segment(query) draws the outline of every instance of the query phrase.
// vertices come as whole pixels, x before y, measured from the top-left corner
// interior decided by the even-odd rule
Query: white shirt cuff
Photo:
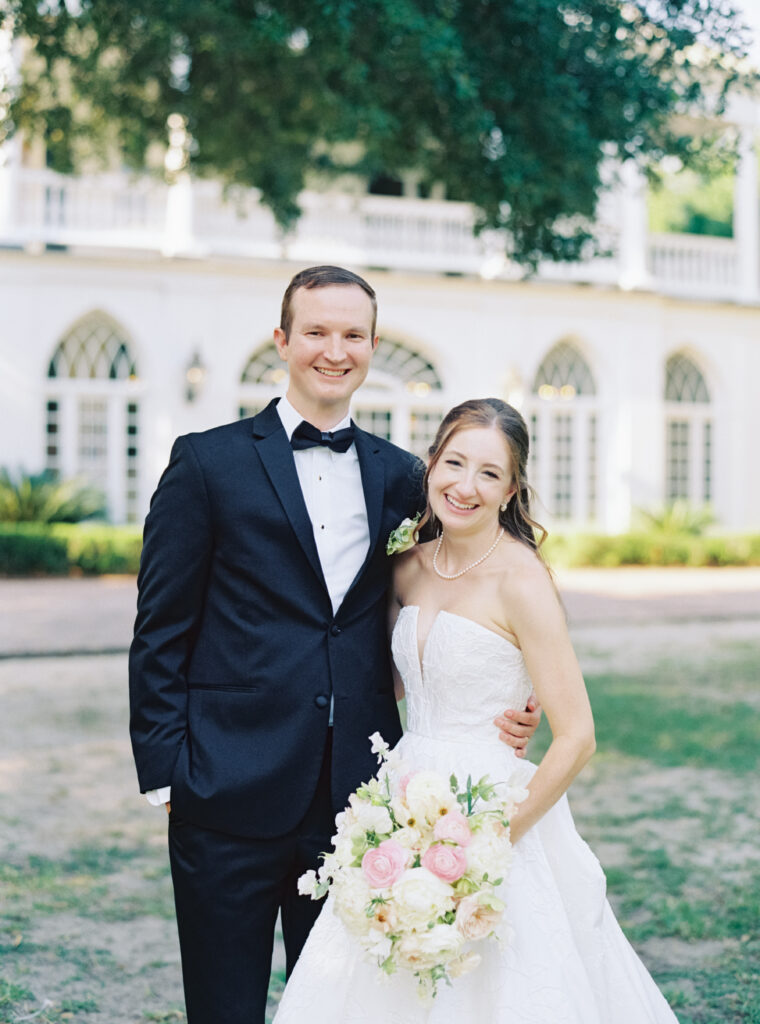
[[[167,786],[155,790],[147,791],[145,795],[149,803],[153,806],[161,806],[170,801],[171,797],[171,786]]]

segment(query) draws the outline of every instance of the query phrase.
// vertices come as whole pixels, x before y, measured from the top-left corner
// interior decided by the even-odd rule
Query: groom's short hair
[[[357,285],[369,296],[372,306],[372,315],[371,338],[375,335],[377,315],[377,300],[375,291],[362,277],[346,269],[335,266],[325,265],[305,269],[296,274],[290,282],[284,294],[281,311],[280,326],[287,340],[290,333],[293,319],[292,300],[295,293],[299,288],[313,289],[333,285]]]

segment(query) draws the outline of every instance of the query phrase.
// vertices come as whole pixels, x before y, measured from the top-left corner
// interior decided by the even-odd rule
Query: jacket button
[[[324,695],[319,694],[315,699],[315,704],[318,708],[322,709],[327,707],[329,703],[329,699]]]
[[[341,632],[341,627],[335,624],[333,624],[330,629],[331,636],[337,637]]]

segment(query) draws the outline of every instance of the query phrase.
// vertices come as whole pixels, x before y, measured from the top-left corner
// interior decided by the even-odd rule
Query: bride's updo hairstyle
[[[515,408],[497,398],[467,400],[451,409],[440,425],[433,443],[429,450],[429,461],[423,480],[424,491],[427,498],[429,477],[450,440],[460,430],[471,428],[492,428],[501,430],[510,455],[513,473],[513,484],[516,489],[504,512],[499,511],[499,522],[506,532],[538,553],[547,535],[546,529],[530,517],[530,505],[535,493],[527,481],[527,465],[529,450],[529,433],[524,419]],[[418,527],[419,532],[426,524],[437,534],[439,525],[428,501],[427,507]]]

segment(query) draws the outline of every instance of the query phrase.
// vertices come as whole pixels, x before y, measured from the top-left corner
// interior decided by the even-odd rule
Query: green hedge
[[[129,526],[57,524],[51,525],[0,523],[0,575],[10,576],[85,574],[89,575],[137,573],[142,541],[142,528]]]
[[[739,566],[760,565],[760,535],[717,535],[696,536],[684,534],[669,534],[653,532],[634,532],[618,535],[584,534],[553,534],[548,538],[544,550],[549,563],[561,567],[613,567],[629,565],[670,566]]]
[[[0,576],[137,573],[142,539],[140,527],[62,524],[50,525],[0,523]],[[560,567],[613,567],[630,565],[685,566],[734,566],[760,565],[760,535],[709,535],[663,534],[653,531],[613,535],[589,534],[552,534],[546,542],[545,553],[550,564]]]

